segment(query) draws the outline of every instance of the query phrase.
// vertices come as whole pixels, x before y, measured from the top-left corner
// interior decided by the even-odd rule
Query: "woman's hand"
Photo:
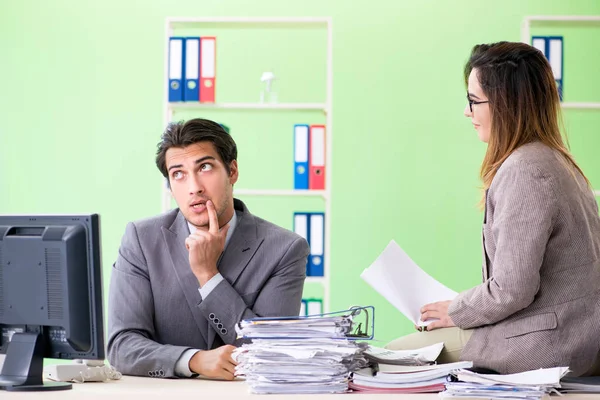
[[[439,328],[450,327],[456,326],[452,320],[448,315],[448,310],[451,300],[447,300],[449,301],[444,301],[432,303],[426,305],[422,307],[420,311],[421,313],[420,319],[424,322],[430,319],[438,319],[430,323],[425,329],[429,331]]]

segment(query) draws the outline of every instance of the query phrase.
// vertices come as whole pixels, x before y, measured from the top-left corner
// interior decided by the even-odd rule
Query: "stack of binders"
[[[216,65],[216,37],[171,37],[169,41],[169,63],[168,67],[169,85],[169,102],[176,102],[191,101],[209,103],[215,103]]]
[[[343,393],[348,391],[349,375],[354,371],[366,366],[367,362],[362,353],[366,347],[366,343],[358,343],[350,339],[369,338],[353,334],[356,330],[354,319],[356,309],[337,314],[329,314],[322,316],[278,318],[258,318],[240,322],[237,327],[238,338],[251,339],[252,343],[243,345],[234,351],[233,357],[237,360],[236,374],[245,376],[251,393],[262,394],[272,393],[283,394]]]
[[[294,188],[297,190],[325,190],[326,145],[326,129],[325,125],[317,125],[297,124],[294,127]]]

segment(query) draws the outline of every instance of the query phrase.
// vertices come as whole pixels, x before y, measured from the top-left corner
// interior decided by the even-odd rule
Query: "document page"
[[[426,322],[420,321],[420,309],[423,305],[439,301],[451,300],[458,294],[436,280],[420,268],[400,247],[393,239],[385,249],[371,265],[361,273],[361,278],[364,280],[416,325],[425,326],[434,321],[430,319]]]

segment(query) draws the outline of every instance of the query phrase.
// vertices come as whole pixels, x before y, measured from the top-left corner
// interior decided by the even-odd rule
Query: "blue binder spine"
[[[200,37],[188,37],[184,39],[185,47],[184,57],[185,61],[185,66],[184,68],[185,74],[184,101],[199,101],[199,79],[200,57]]]
[[[310,248],[309,227],[310,218],[308,213],[300,212],[294,212],[294,221],[293,226],[294,232],[304,238],[308,243]],[[306,276],[311,276],[309,265],[310,265],[310,259],[308,259],[306,267]]]
[[[184,37],[170,37],[169,42],[169,64],[168,68],[169,86],[169,102],[178,102],[184,100],[183,87],[183,80],[185,76],[185,54]]]
[[[305,124],[296,124],[294,127],[294,189],[299,190],[308,190],[309,186],[309,173],[308,169],[309,155],[309,126]]]
[[[308,236],[309,238],[310,252],[308,266],[308,271],[310,272],[310,276],[324,276],[324,259],[325,251],[324,247],[325,233],[325,214],[321,212],[319,213],[309,213],[309,223],[308,221],[309,232]]]
[[[560,101],[563,101],[564,85],[564,59],[563,36],[532,36],[532,46],[541,51],[548,60],[552,68],[558,91]]]

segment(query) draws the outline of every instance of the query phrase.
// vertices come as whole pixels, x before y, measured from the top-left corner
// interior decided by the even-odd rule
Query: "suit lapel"
[[[228,282],[233,286],[241,273],[246,267],[264,239],[257,237],[257,228],[255,218],[247,209],[241,201],[235,199],[234,202],[238,218],[237,226],[217,266],[219,271]]]
[[[178,281],[183,291],[188,305],[201,334],[208,344],[208,327],[206,318],[204,317],[197,306],[202,300],[198,290],[199,286],[196,278],[192,272],[189,263],[188,252],[185,246],[185,240],[189,234],[189,229],[186,221],[181,212],[179,212],[172,225],[168,228],[162,227],[163,236],[167,246],[172,263],[173,268]]]
[[[233,286],[234,286],[239,276],[246,267],[259,247],[262,243],[264,239],[257,236],[257,228],[254,216],[250,214],[244,203],[234,198],[234,207],[238,218],[237,225],[226,248],[221,257],[217,265],[219,271],[224,278]],[[213,345],[216,332],[211,325],[208,330],[208,338],[207,342],[210,349]]]

